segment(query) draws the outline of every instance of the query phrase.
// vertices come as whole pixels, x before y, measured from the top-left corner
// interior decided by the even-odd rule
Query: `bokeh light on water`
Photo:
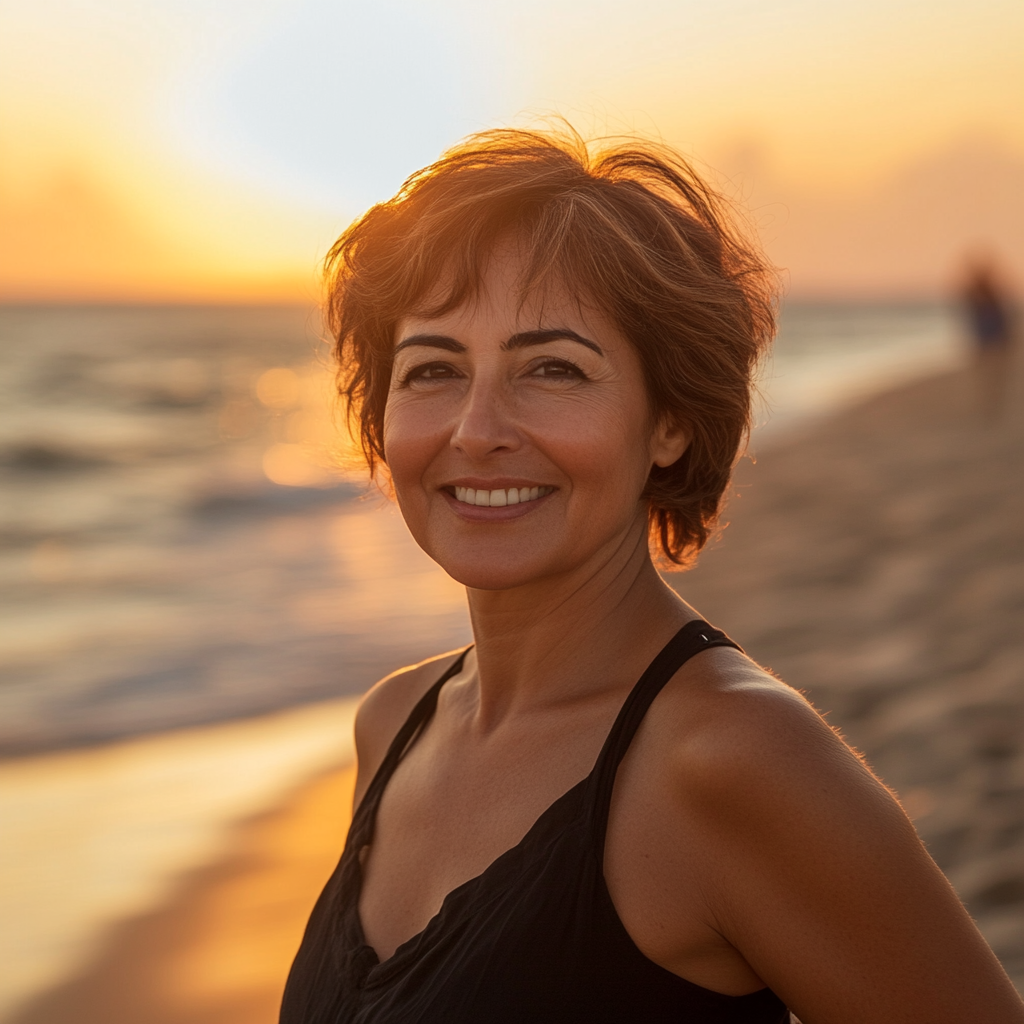
[[[413,544],[395,511],[352,470],[351,443],[338,420],[329,348],[312,309],[285,307],[8,307],[0,310],[0,488],[1,667],[8,681],[1,692],[0,752],[22,753],[255,713],[310,700],[357,693],[386,670],[468,641],[468,623],[460,590]],[[956,362],[955,326],[944,306],[846,306],[791,306],[784,311],[780,341],[764,385],[772,415],[767,433],[903,377]]]
[[[1,359],[0,466],[4,499],[0,520],[0,572],[5,596],[0,648],[5,677],[0,751],[20,753],[259,712],[299,702],[359,692],[382,672],[468,638],[462,593],[412,542],[398,516],[367,490],[365,479],[344,473],[346,434],[337,427],[329,364],[316,316],[305,308],[97,308],[8,308],[0,312],[4,343]]]
[[[296,783],[351,756],[351,699],[385,672],[468,641],[464,594],[413,542],[396,510],[350,470],[352,452],[334,406],[330,360],[316,315],[306,307],[0,307],[0,639],[0,810],[8,833],[0,850],[0,955],[8,969],[0,990],[0,1016],[87,967],[116,923],[162,905],[183,872],[220,855],[233,822],[273,805]],[[957,362],[956,326],[943,306],[792,306],[786,308],[775,359],[765,370],[767,429],[755,434],[755,445],[886,384]],[[305,904],[292,923],[301,930]]]

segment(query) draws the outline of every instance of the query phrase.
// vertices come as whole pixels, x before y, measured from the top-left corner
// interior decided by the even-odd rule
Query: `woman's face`
[[[492,258],[477,299],[441,317],[408,316],[396,328],[394,365],[384,423],[384,448],[399,504],[415,540],[454,578],[469,587],[486,590],[508,589],[599,563],[624,544],[633,545],[646,534],[646,507],[640,498],[652,464],[669,465],[683,453],[688,440],[678,428],[653,423],[638,357],[631,344],[605,319],[554,285],[522,304],[516,284],[521,264],[508,250]]]

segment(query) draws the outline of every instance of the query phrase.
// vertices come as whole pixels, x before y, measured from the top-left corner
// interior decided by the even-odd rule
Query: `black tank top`
[[[341,861],[315,906],[284,993],[280,1024],[670,1024],[781,1024],[791,1019],[780,999],[768,989],[735,998],[690,983],[649,960],[633,942],[618,916],[603,878],[603,853],[610,802],[617,769],[652,700],[686,660],[705,648],[737,645],[700,619],[685,625],[656,657],[625,700],[591,774],[552,803],[516,846],[502,854],[481,874],[449,892],[436,916],[383,963],[365,942],[358,913],[361,878],[359,851],[372,841],[376,812],[384,789],[407,748],[433,716],[441,686],[461,669],[465,652],[421,698],[394,739],[354,817]]]

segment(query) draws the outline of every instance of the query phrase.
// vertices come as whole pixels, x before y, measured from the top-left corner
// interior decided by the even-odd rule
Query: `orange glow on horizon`
[[[727,153],[717,176],[741,200],[773,259],[784,270],[790,295],[887,297],[933,295],[946,290],[966,249],[978,244],[994,250],[1019,288],[1024,274],[1024,157],[985,140],[969,140],[899,169],[874,187],[851,190],[799,187],[776,176],[767,166],[733,166]],[[132,205],[66,164],[28,196],[1,195],[0,302],[81,302],[316,303],[320,297],[319,254],[299,259],[283,244],[277,249],[271,229],[261,253],[194,227],[174,237],[142,203]],[[325,216],[321,244],[324,250],[338,227],[337,219]]]
[[[770,256],[787,271],[791,295],[916,295],[941,293],[965,248],[989,244],[1016,279],[1024,281],[1024,69],[1015,42],[1024,23],[1024,8],[1007,2],[952,0],[935,11],[913,0],[885,8],[872,0],[859,12],[789,0],[772,16],[753,7],[730,13],[647,0],[629,11],[600,2],[600,17],[580,18],[582,0],[558,0],[541,11],[535,0],[520,0],[506,10],[473,13],[475,28],[460,41],[468,68],[494,50],[494,75],[508,78],[486,124],[530,123],[539,112],[560,110],[587,135],[636,127],[709,162],[750,207]],[[237,77],[246,58],[287,88],[301,82],[319,18],[337,18],[339,9],[322,0],[292,7],[271,2],[242,14],[224,0],[190,13],[150,0],[114,0],[101,12],[48,1],[0,14],[0,146],[0,302],[315,302],[319,296],[318,262],[358,207],[344,198],[347,178],[386,148],[392,162],[373,187],[390,192],[387,174],[400,178],[424,161],[403,149],[401,108],[375,107],[386,82],[364,82],[354,105],[367,111],[364,137],[354,138],[342,159],[313,147],[322,181],[338,185],[333,200],[302,183],[305,137],[286,135],[305,116],[310,137],[326,131],[338,98],[307,83],[291,118],[277,114],[279,134],[223,143],[220,122],[189,121],[231,96],[240,132],[254,131],[278,93],[254,94],[259,77]],[[457,0],[425,0],[406,11],[442,31],[465,13]],[[387,34],[370,10],[351,31]],[[274,49],[275,38],[302,30],[300,49]],[[435,152],[457,140],[438,130]],[[399,13],[408,0],[388,0]]]
[[[17,302],[77,301],[208,302],[313,302],[318,296],[317,262],[311,257],[305,267],[271,250],[252,260],[231,252],[210,232],[205,238],[193,228],[193,238],[176,237],[159,222],[168,212],[157,197],[142,196],[134,202],[99,179],[92,169],[63,161],[29,189],[5,188],[0,194],[3,245],[0,249],[0,301]]]

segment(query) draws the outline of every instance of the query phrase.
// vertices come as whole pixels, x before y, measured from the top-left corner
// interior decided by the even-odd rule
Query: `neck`
[[[509,714],[581,699],[632,684],[654,654],[681,625],[697,615],[662,580],[651,562],[644,523],[612,551],[570,573],[506,591],[467,591],[475,641],[474,659],[479,690],[478,722],[488,729]]]

